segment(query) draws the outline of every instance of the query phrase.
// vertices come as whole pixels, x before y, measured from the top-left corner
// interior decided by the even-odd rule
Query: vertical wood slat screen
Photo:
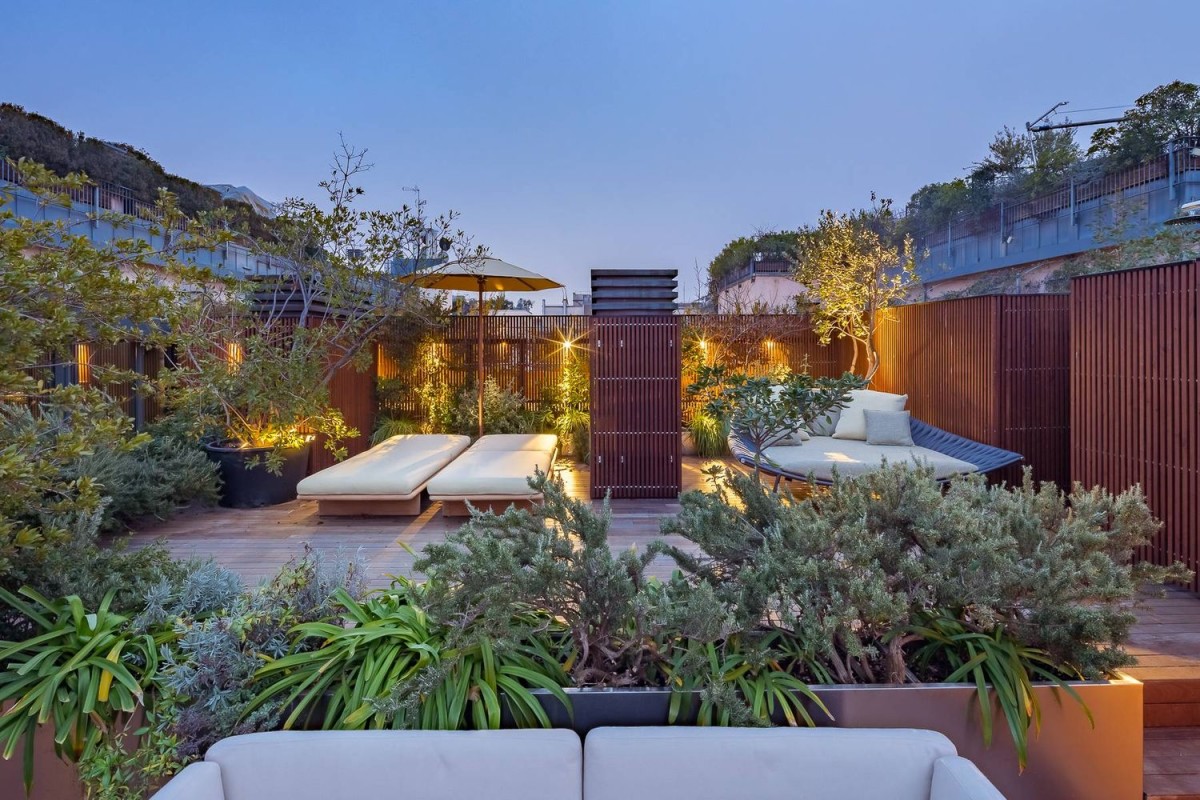
[[[593,317],[591,359],[591,493],[597,499],[610,492],[613,497],[677,497],[682,489],[681,446],[680,318],[671,316],[613,317]]]
[[[877,342],[882,360],[872,388],[909,395],[908,407],[914,417],[964,437],[1022,453],[1025,464],[1000,471],[995,477],[1010,481],[1020,480],[1022,466],[1031,466],[1035,478],[1069,486],[1069,317],[1066,297],[1059,295],[995,295],[917,304],[892,309],[880,328]]]
[[[592,316],[548,315],[544,316],[485,316],[485,371],[503,386],[517,389],[525,396],[527,410],[538,409],[547,392],[554,392],[570,352],[562,344],[569,340],[573,348],[591,348]],[[846,342],[821,345],[806,318],[793,315],[761,315],[749,321],[732,315],[678,315],[682,336],[699,335],[734,344],[744,351],[757,351],[762,357],[749,358],[742,352],[742,360],[755,362],[748,368],[753,372],[772,366],[785,366],[798,371],[805,368],[817,376],[839,375],[849,365],[850,351]],[[378,375],[385,387],[380,393],[380,412],[395,415],[416,415],[420,410],[415,388],[424,375],[417,375],[421,337],[400,329],[387,332],[377,345]],[[441,357],[447,362],[440,374],[455,392],[473,383],[476,370],[477,317],[453,317],[446,326],[428,331],[429,340],[441,345]],[[685,409],[692,405],[682,391],[696,376],[687,372],[682,378],[681,393]]]
[[[1073,477],[1086,486],[1099,485],[1116,492],[1140,483],[1152,512],[1163,521],[1163,529],[1140,556],[1161,565],[1180,560],[1193,570],[1200,569],[1200,382],[1200,260],[1183,263],[1076,278],[1071,285],[1071,457]],[[1200,578],[1191,584],[1192,591],[1200,591]]]

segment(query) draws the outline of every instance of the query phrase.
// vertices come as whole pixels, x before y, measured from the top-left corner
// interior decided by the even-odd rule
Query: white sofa
[[[637,786],[637,795],[662,800],[725,800],[730,797],[760,800],[864,800],[884,797],[888,800],[1005,800],[971,762],[957,756],[955,747],[948,738],[934,731],[897,729],[653,727],[639,728],[596,728],[586,736],[584,750],[584,799],[589,800],[628,800],[631,786]]]
[[[867,797],[894,800],[1005,800],[971,762],[957,756],[952,742],[936,732],[901,729],[747,729],[670,727],[666,728],[598,728],[590,731],[582,748],[577,734],[564,730],[457,731],[277,732],[233,737],[214,744],[202,762],[188,766],[154,796],[155,800],[463,800],[626,800],[633,796],[670,800],[727,800],[734,797],[761,800],[848,800]]]
[[[368,450],[305,478],[297,485],[297,496],[303,500],[317,500],[319,515],[395,515],[408,516],[420,514],[421,494],[430,480],[470,446],[470,438],[462,435],[412,434],[394,436]]]

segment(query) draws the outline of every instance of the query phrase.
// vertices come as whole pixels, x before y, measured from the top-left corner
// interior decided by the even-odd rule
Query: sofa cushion
[[[548,473],[552,464],[552,452],[538,450],[479,450],[473,447],[436,475],[428,483],[429,496],[433,499],[494,498],[532,499],[538,496],[529,486],[528,480],[538,470]]]
[[[957,756],[944,756],[935,762],[931,791],[931,800],[1005,800],[1004,796],[970,760]]]
[[[276,732],[237,736],[220,741],[209,750],[205,760],[220,765],[226,800],[450,800],[454,798],[488,798],[492,800],[557,800],[581,798],[581,749],[578,735],[568,730],[510,730],[502,731],[368,731]]]
[[[586,736],[584,748],[584,793],[588,800],[628,800],[631,796],[673,800],[725,800],[729,798],[753,798],[757,800],[884,798],[891,800],[929,800],[935,760],[956,753],[953,743],[937,732],[914,730],[774,728],[770,729],[682,728],[597,728]]]
[[[974,465],[923,447],[903,447],[870,445],[862,441],[813,436],[810,441],[799,447],[791,446],[769,447],[762,452],[765,458],[790,473],[805,476],[812,474],[817,480],[830,481],[835,467],[841,477],[852,477],[878,469],[884,461],[888,463],[928,464],[932,468],[937,479],[943,479],[958,474],[977,471]]]
[[[866,443],[870,445],[891,446],[914,446],[911,433],[911,423],[909,411],[883,411],[868,409],[863,412],[866,424]]]
[[[221,771],[217,763],[197,762],[189,765],[176,775],[161,789],[152,796],[152,800],[226,800],[223,792]]]
[[[843,408],[840,406],[830,410],[824,414],[820,414],[807,422],[806,427],[812,436],[831,436],[836,428],[838,422]]]
[[[539,434],[491,434],[483,436],[470,447],[474,450],[489,451],[537,450],[547,452],[553,452],[557,445],[557,435],[541,433]]]
[[[297,495],[302,498],[370,496],[378,498],[387,497],[406,499],[419,492],[428,480],[470,446],[470,437],[454,435],[424,435],[410,434],[392,437],[366,451],[305,478],[297,485]]]
[[[868,409],[890,411],[904,411],[908,396],[869,390],[850,390],[850,402],[842,409],[832,438],[866,440],[866,424],[863,412]]]

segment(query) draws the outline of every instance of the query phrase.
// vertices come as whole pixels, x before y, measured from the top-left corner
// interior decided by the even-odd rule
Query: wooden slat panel
[[[609,492],[614,497],[677,497],[681,490],[680,322],[677,316],[597,317],[592,319],[591,406],[592,497],[602,497]]]
[[[1200,388],[1200,262],[1195,261],[1077,278],[1072,283],[1070,303],[1071,335],[1071,453],[1073,478],[1087,486],[1099,485],[1116,492],[1140,483],[1153,512],[1163,521],[1163,531],[1141,556],[1161,565],[1180,560],[1196,571],[1200,563]],[[1193,581],[1192,591],[1200,590],[1200,581]]]
[[[882,361],[872,386],[878,390],[908,394],[912,416],[961,436],[1021,453],[1036,479],[1068,484],[1069,311],[1065,297],[1057,295],[1001,296],[997,295],[916,304],[893,309],[881,324],[877,341]],[[993,477],[1010,481],[1021,479],[1021,465],[1001,471]]]

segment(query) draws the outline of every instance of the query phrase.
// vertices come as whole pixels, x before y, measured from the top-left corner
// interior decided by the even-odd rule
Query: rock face
[[[264,199],[246,186],[235,186],[231,184],[211,184],[208,188],[215,190],[225,199],[243,202],[251,206],[256,212],[265,217],[272,218],[276,216],[277,210],[276,205]]]

